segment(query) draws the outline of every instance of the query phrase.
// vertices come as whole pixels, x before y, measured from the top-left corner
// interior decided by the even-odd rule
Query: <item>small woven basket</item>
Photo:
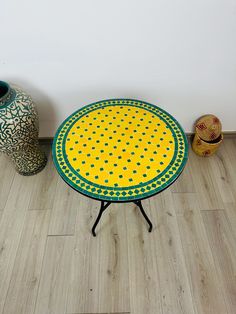
[[[204,157],[213,155],[217,150],[222,142],[223,138],[223,136],[221,132],[222,128],[221,124],[219,120],[216,116],[212,115],[205,115],[200,118],[196,123],[195,131],[196,131],[192,144],[193,151],[198,155]]]
[[[217,142],[207,142],[201,139],[197,133],[196,133],[193,140],[192,147],[195,153],[200,156],[205,157],[211,156],[212,155],[217,151],[219,147],[222,142],[223,138],[223,134],[221,134],[219,138],[218,137]]]

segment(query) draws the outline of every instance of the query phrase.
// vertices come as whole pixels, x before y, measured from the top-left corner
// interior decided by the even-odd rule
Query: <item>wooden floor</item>
[[[0,156],[0,314],[53,314],[110,313],[123,314],[127,313],[140,314],[236,314],[236,139],[225,140],[218,154],[213,157],[203,159],[190,152],[189,162],[183,174],[175,184],[161,194],[144,201],[143,204],[154,225],[153,233],[147,233],[147,225],[134,204],[114,204],[106,211],[98,228],[97,239],[91,236],[90,230],[99,209],[100,204],[73,191],[60,179],[54,168],[50,157],[46,169],[36,176],[24,177],[16,174],[10,163],[4,156]],[[44,147],[48,152],[50,156],[50,147]]]

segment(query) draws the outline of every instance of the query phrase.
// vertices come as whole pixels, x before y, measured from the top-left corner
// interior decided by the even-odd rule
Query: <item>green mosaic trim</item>
[[[129,201],[146,198],[158,193],[168,187],[181,173],[187,161],[188,145],[186,137],[179,123],[169,114],[160,108],[148,103],[130,99],[112,99],[94,103],[81,108],[66,119],[59,128],[54,139],[53,146],[53,161],[59,173],[66,182],[72,187],[83,194],[96,199],[122,202],[123,201]],[[71,166],[66,158],[65,149],[65,142],[68,133],[71,127],[77,119],[90,112],[106,106],[116,106],[122,106],[128,105],[145,109],[156,115],[168,125],[172,132],[175,142],[175,151],[173,159],[166,169],[155,178],[143,184],[129,187],[106,187],[89,181],[85,178],[81,177]]]

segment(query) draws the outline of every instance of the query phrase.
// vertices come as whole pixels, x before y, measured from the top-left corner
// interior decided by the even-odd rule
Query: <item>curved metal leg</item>
[[[107,202],[105,205],[105,201],[101,201],[101,205],[99,213],[94,224],[92,228],[92,233],[94,237],[96,237],[96,233],[95,230],[100,220],[102,215],[105,210],[111,203],[112,202]],[[147,222],[149,226],[149,227],[148,231],[151,232],[153,227],[151,222],[144,210],[142,205],[141,201],[134,201],[134,202],[139,208],[143,216]]]
[[[105,210],[111,203],[112,202],[107,202],[106,205],[104,201],[101,201],[101,205],[99,213],[94,224],[92,228],[92,233],[95,238],[96,236],[95,230],[98,223],[102,215],[102,214]]]
[[[153,227],[151,222],[144,210],[142,205],[141,201],[135,201],[134,203],[138,206],[142,214],[147,222],[149,226],[149,230],[147,231],[151,232]]]

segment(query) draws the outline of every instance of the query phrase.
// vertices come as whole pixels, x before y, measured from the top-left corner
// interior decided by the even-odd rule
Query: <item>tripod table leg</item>
[[[102,215],[105,210],[111,203],[112,202],[107,202],[106,205],[104,201],[101,201],[101,205],[99,213],[94,224],[92,228],[92,233],[94,237],[96,237],[96,233],[95,230],[98,223]]]
[[[141,201],[134,201],[134,202],[139,208],[142,214],[147,222],[149,226],[149,230],[147,231],[151,232],[153,227],[151,222],[144,210],[142,205]]]

